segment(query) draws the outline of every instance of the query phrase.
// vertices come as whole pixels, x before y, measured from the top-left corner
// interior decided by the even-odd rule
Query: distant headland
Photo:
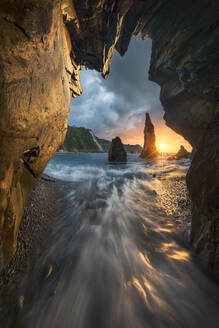
[[[58,152],[84,152],[99,153],[108,152],[111,145],[111,141],[97,137],[92,130],[82,127],[68,126],[68,128],[65,140],[62,146],[60,147]],[[124,146],[126,152],[131,153],[141,153],[142,147],[138,144],[134,145],[126,144]]]

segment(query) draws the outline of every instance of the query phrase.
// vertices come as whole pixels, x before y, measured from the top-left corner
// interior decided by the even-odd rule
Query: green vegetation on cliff
[[[99,138],[94,135],[92,131],[92,130],[84,128],[85,127],[78,127],[68,126],[68,128],[66,136],[64,143],[60,149],[60,151],[71,152],[108,152],[109,149],[111,144],[111,141],[104,139]],[[140,153],[142,149],[140,145],[124,145],[125,150],[128,152],[133,152]]]
[[[96,139],[91,130],[81,127],[76,127],[68,126],[68,128],[65,140],[63,146],[60,148],[64,151],[71,152],[98,152],[103,151],[101,147],[98,143]]]

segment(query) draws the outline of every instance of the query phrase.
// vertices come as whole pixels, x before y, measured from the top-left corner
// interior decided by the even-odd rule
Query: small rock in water
[[[181,145],[180,149],[177,153],[176,155],[176,159],[189,158],[190,158],[190,153],[186,150],[184,146]]]
[[[128,161],[127,160],[127,154],[122,143],[121,139],[119,137],[115,137],[117,138],[112,139],[112,142],[109,150],[108,157],[109,162],[116,162],[120,163]]]
[[[184,146],[181,145],[180,150],[175,154],[177,155],[172,155],[167,158],[167,160],[179,160],[185,158],[189,158],[191,157],[191,153],[186,150]]]

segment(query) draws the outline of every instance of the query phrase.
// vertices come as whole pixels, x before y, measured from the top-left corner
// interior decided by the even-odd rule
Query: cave
[[[0,56],[1,83],[0,100],[1,107],[0,130],[0,211],[1,215],[0,236],[0,269],[4,268],[10,261],[16,250],[18,232],[25,204],[35,184],[36,180],[65,138],[71,98],[80,96],[82,89],[80,82],[80,71],[82,67],[98,71],[106,79],[110,72],[110,62],[115,49],[122,57],[127,50],[132,36],[141,35],[142,39],[152,38],[152,53],[149,77],[161,87],[160,99],[165,112],[166,125],[185,138],[193,146],[193,158],[187,177],[187,183],[192,203],[192,222],[191,245],[207,270],[218,280],[219,272],[219,128],[219,92],[218,63],[219,47],[216,41],[219,35],[219,3],[215,0],[176,1],[170,0],[94,0],[90,1],[68,0],[22,0],[11,1],[2,0],[0,6],[1,41]]]

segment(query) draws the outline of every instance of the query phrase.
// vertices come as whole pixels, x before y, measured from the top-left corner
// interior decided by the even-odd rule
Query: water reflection
[[[157,232],[166,232],[171,233],[171,229],[160,227],[158,227],[154,230]]]
[[[181,261],[188,261],[190,258],[190,254],[188,251],[180,249],[180,247],[174,242],[171,242],[167,243],[162,243],[160,248],[157,248],[156,251],[162,253],[166,254],[166,256],[172,259],[178,260]]]
[[[188,252],[180,250],[175,250],[171,253],[169,253],[166,255],[170,258],[181,261],[188,261],[190,256]]]

